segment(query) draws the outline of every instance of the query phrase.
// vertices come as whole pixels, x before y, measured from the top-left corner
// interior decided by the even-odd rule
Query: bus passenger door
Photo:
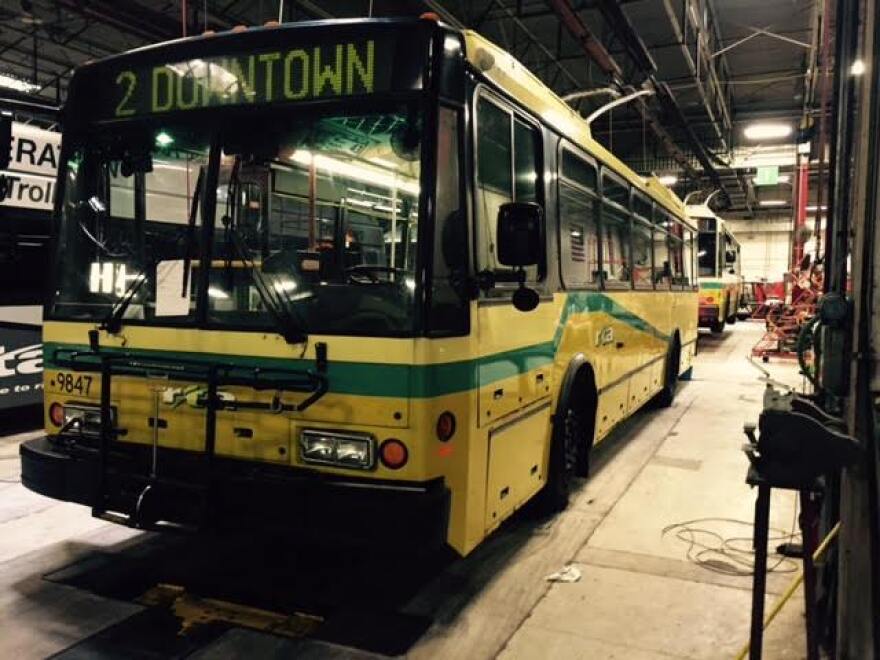
[[[474,327],[480,359],[477,369],[478,393],[478,425],[487,430],[483,436],[488,442],[486,525],[490,530],[541,488],[544,478],[544,460],[548,428],[553,356],[550,348],[556,321],[553,305],[546,301],[530,312],[518,312],[509,301],[515,288],[512,269],[503,266],[498,259],[496,236],[498,209],[506,202],[530,202],[543,203],[539,130],[503,101],[481,90],[476,97],[476,186],[474,200],[476,257],[475,270],[496,281],[498,285],[482,294]],[[526,267],[526,285],[540,288],[539,266]],[[540,399],[546,397],[548,403],[535,405]]]

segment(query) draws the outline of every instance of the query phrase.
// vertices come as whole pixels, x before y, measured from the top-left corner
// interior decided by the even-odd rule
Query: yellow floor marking
[[[185,635],[195,626],[219,622],[272,633],[292,638],[302,638],[312,633],[324,620],[320,617],[304,613],[283,614],[217,599],[204,598],[189,594],[180,585],[160,584],[150,589],[137,599],[139,603],[149,606],[168,607],[181,621],[180,635]]]

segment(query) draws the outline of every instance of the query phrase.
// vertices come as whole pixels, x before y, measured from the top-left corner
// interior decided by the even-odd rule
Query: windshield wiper
[[[241,164],[241,155],[236,155],[233,164],[227,189],[226,209],[224,224],[227,235],[227,241],[236,251],[239,259],[245,267],[251,280],[254,284],[261,301],[274,320],[280,335],[290,344],[304,343],[308,337],[301,322],[298,323],[291,309],[292,302],[285,290],[269,286],[263,273],[258,271],[249,255],[249,251],[237,225],[239,173]],[[273,295],[273,291],[278,294],[277,298]],[[227,254],[227,264],[230,261]]]
[[[99,326],[111,334],[118,334],[121,329],[124,315],[136,295],[147,278],[148,271],[157,266],[160,260],[157,255],[141,268],[135,276],[134,280],[122,298]],[[189,214],[186,234],[177,238],[175,249],[180,246],[182,239],[186,240],[182,291],[181,296],[186,296],[188,291],[191,260],[192,244],[195,234],[195,223],[200,203],[200,197],[205,171],[205,167],[200,167],[196,183]]]
[[[117,334],[121,331],[123,317],[135,296],[140,289],[144,281],[148,279],[146,274],[151,265],[155,265],[158,261],[154,260],[150,264],[146,265],[138,271],[132,283],[122,298],[117,304],[108,314],[99,326],[99,328],[105,330],[110,334]]]

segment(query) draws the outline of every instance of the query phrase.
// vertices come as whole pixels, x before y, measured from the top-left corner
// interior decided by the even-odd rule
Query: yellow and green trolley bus
[[[571,479],[588,471],[590,449],[648,400],[671,405],[679,376],[691,368],[697,333],[694,233],[681,202],[656,180],[639,177],[592,139],[587,124],[513,58],[475,33],[457,31],[425,16],[420,19],[333,21],[242,29],[160,44],[83,66],[73,76],[65,112],[51,294],[45,310],[45,436],[21,445],[23,481],[32,491],[90,506],[94,515],[140,528],[239,529],[252,525],[333,532],[352,537],[439,539],[465,555],[516,510],[535,497],[549,510],[564,508]]]
[[[743,293],[743,279],[741,273],[741,247],[723,219],[716,215],[706,204],[687,206],[687,214],[698,225],[699,326],[709,328],[715,334],[722,333],[726,324],[735,324]]]

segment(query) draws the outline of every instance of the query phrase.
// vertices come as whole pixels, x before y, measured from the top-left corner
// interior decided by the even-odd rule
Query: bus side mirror
[[[9,168],[11,160],[12,140],[12,114],[7,112],[0,112],[0,170],[5,170]]]
[[[736,261],[736,253],[732,251],[727,251],[725,254],[725,259],[726,263],[731,264],[735,263]]]
[[[526,275],[525,266],[540,265],[545,248],[544,241],[544,216],[543,209],[539,204],[528,202],[514,202],[501,205],[498,211],[496,233],[498,260],[502,265],[514,267],[519,285],[511,299],[516,309],[524,312],[534,310],[539,304],[539,293],[525,285]]]
[[[496,237],[498,258],[502,265],[518,268],[539,264],[544,248],[543,240],[544,216],[542,206],[531,202],[512,202],[501,205],[498,212]]]

